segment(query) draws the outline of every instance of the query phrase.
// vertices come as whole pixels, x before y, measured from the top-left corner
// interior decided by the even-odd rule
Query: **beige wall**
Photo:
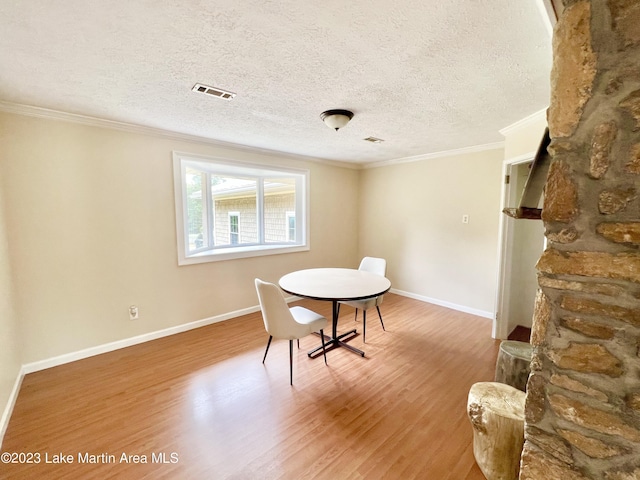
[[[537,151],[545,129],[547,125],[546,114],[546,110],[537,113],[525,119],[520,123],[516,124],[501,131],[505,137],[505,141],[504,158],[508,160],[533,152]]]
[[[204,144],[0,112],[0,154],[9,246],[13,268],[14,306],[25,339],[21,362],[27,363],[258,305],[252,279],[257,276],[274,282],[287,271],[314,266],[350,266],[357,257],[357,219],[358,171],[347,168],[228,150]],[[172,162],[172,150],[310,169],[311,251],[178,267],[177,263]],[[128,305],[139,305],[140,320],[129,321]]]
[[[19,353],[20,339],[17,327],[17,321],[13,305],[13,290],[6,231],[5,212],[3,198],[3,184],[0,180],[0,416],[4,412],[14,385],[19,374],[22,361]],[[0,163],[0,178],[5,178]],[[0,441],[4,432],[0,432]]]
[[[503,150],[499,149],[363,170],[361,177],[359,255],[380,256],[387,259],[387,273],[392,283],[392,288],[447,304],[492,315],[494,310],[497,269],[497,247]],[[469,215],[469,224],[462,224],[463,214]]]

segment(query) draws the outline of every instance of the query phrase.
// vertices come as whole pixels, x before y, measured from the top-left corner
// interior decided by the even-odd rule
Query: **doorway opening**
[[[499,339],[507,339],[512,332],[522,329],[531,329],[534,303],[538,286],[535,266],[546,245],[543,222],[539,220],[513,218],[501,213],[500,228],[500,263],[496,307],[496,317],[493,324],[492,337]],[[504,180],[501,210],[509,206],[516,205],[520,199],[535,155],[531,153],[520,157],[505,161],[503,169]],[[541,197],[539,206],[543,205]]]

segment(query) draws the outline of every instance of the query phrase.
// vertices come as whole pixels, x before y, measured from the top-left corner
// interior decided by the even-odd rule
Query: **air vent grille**
[[[373,143],[380,143],[384,141],[384,140],[379,138],[373,137],[368,137],[363,140]]]
[[[234,93],[217,88],[197,83],[192,89],[192,91],[202,93],[213,96],[219,98],[229,100],[233,99],[237,95]]]

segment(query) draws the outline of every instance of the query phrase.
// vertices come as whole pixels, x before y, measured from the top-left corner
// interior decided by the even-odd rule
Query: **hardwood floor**
[[[1,450],[39,454],[40,464],[0,464],[0,479],[42,478],[47,479],[165,478],[176,479],[388,479],[481,480],[485,479],[473,459],[471,427],[466,415],[466,400],[470,386],[475,382],[492,380],[499,342],[490,338],[490,320],[387,293],[382,311],[387,331],[383,333],[375,312],[369,314],[366,345],[360,335],[350,342],[366,351],[365,359],[341,348],[327,353],[328,366],[320,359],[310,360],[305,353],[320,342],[314,335],[300,340],[300,350],[294,350],[294,386],[289,385],[287,341],[273,341],[265,365],[261,363],[267,338],[259,312],[25,376]],[[330,317],[330,303],[306,300],[298,303]],[[338,330],[353,328],[353,309],[343,307]],[[150,463],[125,463],[123,455],[138,455]],[[47,463],[69,454],[73,464]]]
[[[508,340],[520,341],[525,342],[530,342],[531,328],[526,327],[519,325],[508,335]]]

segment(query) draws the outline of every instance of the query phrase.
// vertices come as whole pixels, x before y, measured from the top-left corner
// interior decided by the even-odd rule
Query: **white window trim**
[[[287,167],[257,164],[217,157],[197,155],[181,152],[173,151],[173,160],[174,192],[175,203],[178,265],[186,265],[251,257],[299,252],[310,250],[310,208],[309,195],[310,171]],[[187,211],[186,192],[183,188],[183,181],[188,162],[209,163],[228,166],[230,173],[237,169],[250,169],[267,176],[275,172],[296,174],[303,177],[302,192],[296,192],[296,212],[302,212],[300,232],[302,237],[300,243],[293,245],[278,244],[272,245],[258,245],[235,247],[228,247],[218,250],[207,250],[187,255],[188,235],[186,228]],[[259,218],[262,218],[262,205],[260,205]]]

